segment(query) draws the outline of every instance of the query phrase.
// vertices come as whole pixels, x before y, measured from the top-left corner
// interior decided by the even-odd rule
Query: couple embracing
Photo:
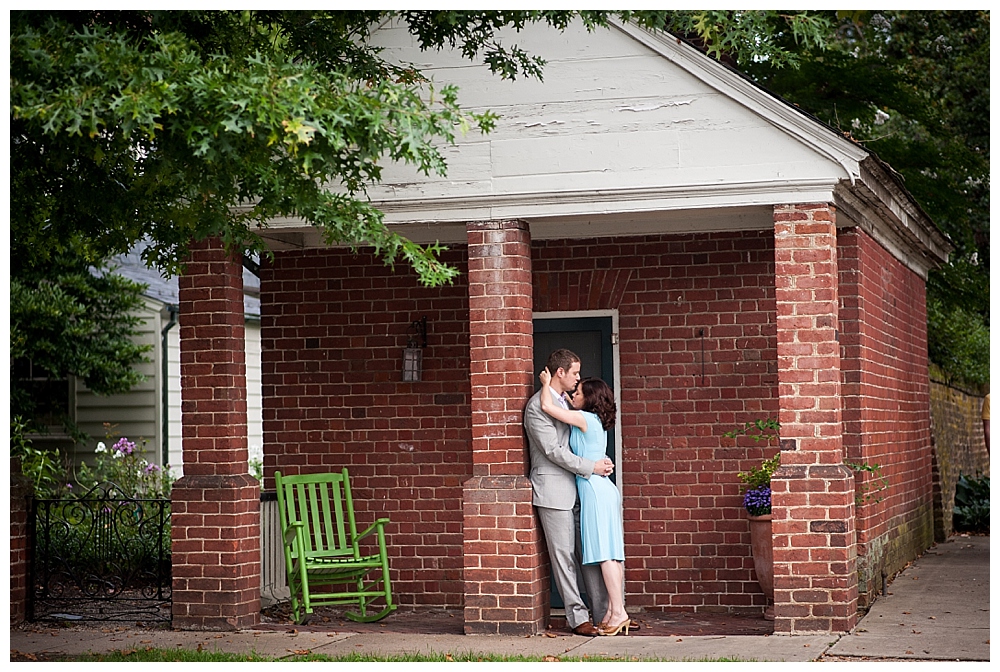
[[[607,476],[614,470],[613,462],[606,457],[607,432],[615,423],[616,407],[611,389],[600,379],[590,378],[580,381],[580,358],[571,351],[561,348],[550,354],[545,369],[538,375],[543,386],[527,403],[524,422],[529,444],[533,498],[547,543],[554,581],[564,603],[567,623],[575,634],[588,636],[626,634],[632,625],[624,607],[624,551],[620,493]],[[579,578],[581,573],[593,608],[593,616],[600,619],[596,626],[581,595]]]

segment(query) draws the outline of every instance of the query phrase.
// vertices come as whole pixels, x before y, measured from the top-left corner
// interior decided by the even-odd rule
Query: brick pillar
[[[183,477],[176,482],[172,491],[173,626],[182,629],[232,630],[259,625],[260,580],[259,483],[248,474],[246,388],[242,267],[239,256],[227,254],[218,238],[195,243],[179,286],[180,294]]]
[[[777,316],[779,419],[781,426],[781,466],[772,479],[775,610],[775,633],[848,632],[857,622],[857,591],[854,495],[854,473],[844,465],[838,314],[837,236],[834,207],[828,203],[775,206],[775,271]]]
[[[469,244],[470,352],[473,476],[464,483],[465,630],[466,634],[536,634],[544,629],[548,608],[541,536],[531,502],[532,490],[527,475],[527,452],[522,424],[524,406],[533,389],[532,354],[532,288],[529,232],[525,223],[517,221],[472,222],[466,226]]]
[[[11,468],[10,475],[10,592],[11,625],[17,625],[27,618],[28,581],[30,557],[29,550],[29,517],[31,513],[33,490],[31,481],[22,474],[19,458],[11,456],[10,461]]]

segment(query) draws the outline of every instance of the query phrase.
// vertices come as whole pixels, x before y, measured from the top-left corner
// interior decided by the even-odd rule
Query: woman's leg
[[[623,590],[624,578],[623,563],[616,560],[608,560],[601,563],[601,569],[608,594],[608,609],[602,622],[609,626],[616,626],[628,618],[624,605],[624,594]]]

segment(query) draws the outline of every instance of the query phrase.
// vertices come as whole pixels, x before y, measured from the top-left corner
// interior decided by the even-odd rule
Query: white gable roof
[[[500,117],[490,135],[471,132],[443,151],[449,166],[447,176],[423,176],[407,165],[386,165],[381,182],[368,191],[373,203],[386,213],[386,223],[418,242],[465,242],[465,221],[521,218],[529,222],[533,239],[641,233],[771,228],[773,204],[833,202],[847,189],[863,188],[865,196],[854,203],[885,197],[886,170],[870,168],[874,158],[864,149],[674,37],[620,24],[590,32],[577,22],[563,32],[538,24],[502,39],[546,60],[543,81],[527,78],[504,82],[484,65],[449,50],[423,52],[403,25],[386,24],[372,38],[388,59],[414,64],[439,85],[458,84],[460,104],[471,111],[491,110]],[[896,247],[936,245],[941,250],[918,263],[923,268],[946,255],[947,244],[939,233],[918,233],[931,224],[903,190],[897,189],[907,203],[886,205],[900,219],[903,241],[895,241]],[[843,216],[843,225],[879,219],[860,212]],[[296,245],[309,244],[309,234],[300,229]],[[276,228],[296,227],[295,222],[273,222]],[[286,238],[272,229],[272,239]]]
[[[454,221],[626,213],[829,200],[838,181],[855,177],[864,153],[845,140],[836,159],[793,134],[759,111],[762,100],[779,109],[782,105],[691,48],[666,36],[661,39],[635,28],[623,26],[589,32],[577,23],[562,33],[538,24],[506,39],[547,60],[543,81],[521,78],[513,82],[500,80],[483,65],[450,53],[422,53],[404,27],[386,27],[375,36],[390,58],[416,62],[433,80],[458,84],[463,107],[499,114],[496,129],[487,136],[470,132],[448,151],[449,175],[424,177],[408,166],[387,166],[382,184],[371,191],[371,198],[387,212],[389,222]],[[732,98],[732,84],[742,84],[742,100]],[[719,75],[729,75],[730,82],[718,82]]]

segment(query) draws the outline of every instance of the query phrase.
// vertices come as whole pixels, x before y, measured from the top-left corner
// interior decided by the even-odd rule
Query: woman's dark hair
[[[608,430],[614,426],[616,417],[616,405],[613,394],[607,383],[598,378],[586,378],[579,383],[582,389],[583,401],[581,410],[594,413],[600,420],[604,429]]]

